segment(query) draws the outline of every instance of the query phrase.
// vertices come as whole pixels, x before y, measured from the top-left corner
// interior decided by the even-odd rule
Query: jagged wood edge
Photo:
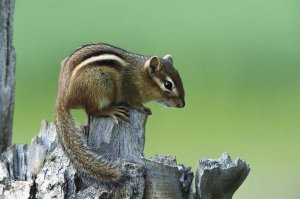
[[[193,194],[190,186],[193,178],[193,175],[190,169],[176,163],[176,159],[171,156],[158,156],[150,160],[140,157],[139,153],[132,153],[127,148],[121,152],[116,149],[120,157],[130,154],[131,162],[123,162],[123,166],[127,172],[131,174],[131,178],[121,186],[116,187],[107,185],[102,183],[96,183],[92,182],[88,187],[83,186],[82,177],[70,162],[69,158],[65,154],[56,136],[56,129],[53,123],[42,122],[41,130],[38,136],[33,140],[31,145],[26,144],[13,146],[0,156],[0,195],[5,195],[15,198],[42,198],[47,196],[69,198],[87,198],[95,195],[104,198],[122,198],[126,197],[137,198],[174,198],[195,199],[193,198],[209,199],[216,196],[221,199],[228,199],[232,198],[233,194],[246,178],[250,170],[249,165],[244,161],[239,159],[232,161],[227,153],[224,153],[220,159],[214,160],[200,159],[196,176],[196,194]],[[102,129],[109,127],[108,134],[101,135],[101,139],[95,137],[96,143],[103,143],[94,146],[95,151],[101,150],[101,144],[105,147],[108,145],[103,140],[115,142],[116,137],[124,141],[124,138],[117,136],[123,127],[130,124],[122,121],[117,125],[107,117],[106,119],[95,119],[94,124],[90,124],[89,128],[86,127],[81,129],[83,133],[85,132],[87,137],[91,138],[94,130],[94,135],[97,137]],[[136,131],[127,130],[129,131],[124,133],[129,139],[144,144],[144,132],[137,134],[130,134]],[[132,118],[137,117],[132,121],[141,122],[137,125],[144,129],[144,119],[140,117],[138,112],[131,111]],[[141,149],[140,154],[143,153]]]

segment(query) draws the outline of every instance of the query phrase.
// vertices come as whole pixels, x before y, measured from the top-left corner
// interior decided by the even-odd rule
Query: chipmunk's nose
[[[183,108],[185,105],[185,101],[183,100],[179,102],[177,106],[179,108]]]

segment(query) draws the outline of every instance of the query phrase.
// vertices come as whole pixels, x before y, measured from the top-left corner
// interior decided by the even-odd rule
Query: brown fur
[[[127,52],[121,49],[105,44],[93,44],[82,47],[76,50],[67,58],[62,63],[58,86],[58,93],[56,105],[56,117],[58,133],[66,151],[75,165],[83,171],[97,180],[112,181],[119,181],[123,175],[118,165],[94,153],[86,146],[82,137],[75,128],[74,122],[70,113],[70,109],[77,108],[83,108],[87,114],[99,117],[104,116],[115,116],[113,107],[117,106],[121,103],[125,103],[140,110],[146,110],[142,103],[152,100],[163,102],[169,106],[180,107],[184,107],[184,89],[179,75],[170,61],[158,58],[154,59],[149,56],[144,56]],[[112,54],[124,60],[126,64],[116,67],[114,65],[115,61],[106,61],[104,65],[99,66],[96,62],[92,63],[80,68],[76,74],[72,77],[72,73],[76,67],[86,59],[104,54]],[[176,87],[179,92],[179,96],[175,96],[170,92],[164,92],[154,79],[156,78],[163,82],[167,75],[173,80]]]

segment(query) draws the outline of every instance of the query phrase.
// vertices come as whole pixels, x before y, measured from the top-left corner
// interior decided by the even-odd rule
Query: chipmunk
[[[146,114],[151,114],[151,110],[144,106],[143,103],[153,100],[157,101],[167,106],[180,108],[185,106],[183,85],[179,74],[173,66],[173,60],[170,55],[160,58],[156,56],[145,56],[131,53],[119,48],[106,44],[99,43],[87,45],[80,47],[63,60],[58,85],[58,93],[56,103],[56,124],[59,137],[65,149],[71,160],[81,171],[95,179],[101,181],[113,181],[117,182],[122,179],[124,175],[117,164],[95,153],[86,145],[82,135],[76,129],[75,124],[70,113],[70,109],[80,108],[84,109],[87,115],[98,117],[112,117],[117,123],[117,117],[128,120],[129,116],[128,111],[128,107],[134,108]],[[127,106],[121,105],[119,104],[126,104]]]

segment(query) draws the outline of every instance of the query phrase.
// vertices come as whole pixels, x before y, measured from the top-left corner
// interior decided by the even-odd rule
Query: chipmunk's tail
[[[69,110],[59,109],[59,107],[56,111],[56,125],[58,134],[61,141],[66,152],[75,166],[83,172],[89,176],[97,180],[107,182],[119,182],[123,178],[123,174],[121,170],[119,165],[115,162],[113,162],[104,157],[97,154],[90,149],[85,143],[83,136],[77,130],[73,119]]]

